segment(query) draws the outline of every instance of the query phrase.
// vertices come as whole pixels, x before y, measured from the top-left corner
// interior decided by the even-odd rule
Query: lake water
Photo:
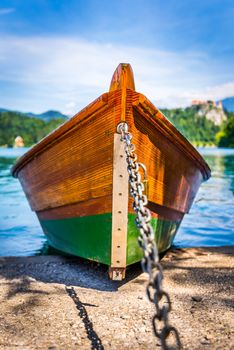
[[[234,149],[199,149],[212,169],[212,176],[210,180],[202,185],[198,193],[190,213],[186,215],[184,219],[174,242],[175,247],[188,247],[211,246],[234,245]],[[24,194],[18,180],[13,178],[10,173],[11,166],[15,162],[16,158],[24,153],[27,149],[6,149],[2,148],[0,151],[0,256],[24,256],[50,253],[46,240],[35,214],[30,209]]]

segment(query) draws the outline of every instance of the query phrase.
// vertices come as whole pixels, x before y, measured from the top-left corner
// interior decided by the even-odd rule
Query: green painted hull
[[[152,218],[151,223],[155,234],[155,238],[159,252],[161,253],[165,251],[171,247],[173,240],[178,229],[181,221],[173,221],[162,219]],[[128,224],[127,247],[127,265],[134,263],[141,260],[143,256],[142,250],[138,244],[138,239],[139,231],[136,227],[135,222],[135,214],[128,214]]]
[[[66,218],[62,219],[44,220],[40,219],[41,225],[48,239],[50,245],[57,249],[67,253],[96,261],[109,265],[111,265],[111,249],[112,215],[111,213],[82,217]],[[172,221],[152,218],[151,222],[155,232],[155,238],[160,252],[167,250],[171,245],[180,223],[180,221]],[[128,221],[127,248],[127,258],[126,265],[129,265],[141,260],[142,256],[142,252],[138,245],[138,230],[135,225],[135,214],[128,214]]]

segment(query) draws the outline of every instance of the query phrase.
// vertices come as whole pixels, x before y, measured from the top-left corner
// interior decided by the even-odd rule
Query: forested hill
[[[164,114],[178,129],[186,138],[196,146],[209,146],[234,147],[234,113],[230,112],[224,112],[222,108],[213,107],[209,105],[203,106],[193,106],[183,109],[184,108],[170,109],[160,109]],[[58,116],[62,116],[62,118],[51,117],[51,112],[43,113],[43,118],[33,117],[17,112],[0,110],[0,146],[10,147],[14,146],[15,140],[17,136],[20,136],[23,140],[25,146],[30,146],[36,143],[61,124],[66,120],[66,116],[56,112]]]
[[[22,137],[24,142],[25,147],[30,146],[36,143],[61,124],[66,120],[63,118],[53,118],[47,121],[36,117],[30,117],[21,113],[17,112],[6,111],[2,111],[0,114],[0,146],[6,146],[11,147],[14,145],[15,139],[18,136]]]
[[[186,138],[196,146],[215,145],[216,143],[216,134],[220,131],[220,126],[215,124],[214,121],[210,120],[200,113],[198,109],[193,107],[189,107],[184,109],[179,108],[175,109],[161,109],[161,111],[177,128]]]
[[[64,120],[68,119],[68,117],[60,112],[55,110],[50,110],[43,113],[38,114],[30,112],[22,113],[23,112],[9,110],[2,108],[0,108],[0,112],[12,112],[17,114],[21,114],[21,115],[30,117],[44,120],[45,121],[49,121],[55,119],[64,119]]]
[[[161,111],[176,127],[194,146],[207,146],[230,147],[234,147],[234,113],[226,111],[222,109],[208,105],[199,105],[185,108],[185,109],[180,108],[174,109],[161,109]]]

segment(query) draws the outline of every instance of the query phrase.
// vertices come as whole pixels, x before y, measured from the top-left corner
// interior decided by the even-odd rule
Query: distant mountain
[[[25,112],[14,111],[2,108],[0,108],[0,112],[13,112],[21,114],[25,116],[31,117],[34,118],[41,119],[45,121],[48,121],[56,119],[68,119],[68,116],[67,116],[63,114],[58,111],[50,110],[40,114],[37,114],[29,112],[23,113]]]
[[[230,97],[226,98],[222,100],[223,108],[227,110],[229,112],[234,112],[234,97]]]
[[[25,114],[30,117],[41,119],[45,121],[49,121],[55,119],[68,119],[68,117],[67,116],[63,114],[58,111],[49,110],[49,111],[42,113],[43,114],[26,113]]]

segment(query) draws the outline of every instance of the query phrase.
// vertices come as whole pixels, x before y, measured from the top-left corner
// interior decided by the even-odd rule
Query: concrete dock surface
[[[80,258],[56,256],[35,256],[33,257],[0,257],[0,349],[8,350],[13,349],[22,350],[41,349],[45,350],[66,349],[79,349],[83,350],[94,349],[114,349],[118,350],[127,349],[160,349],[159,343],[152,333],[151,319],[154,313],[154,306],[148,302],[145,292],[145,286],[148,275],[141,273],[139,263],[127,269],[127,277],[124,281],[116,282],[108,280],[107,273],[107,267]],[[169,292],[173,308],[170,314],[170,323],[177,328],[180,334],[184,349],[234,350],[234,336],[233,291],[234,287],[233,268],[234,264],[233,247],[218,247],[216,248],[194,248],[170,250],[162,260],[162,264],[164,268],[164,289]]]

